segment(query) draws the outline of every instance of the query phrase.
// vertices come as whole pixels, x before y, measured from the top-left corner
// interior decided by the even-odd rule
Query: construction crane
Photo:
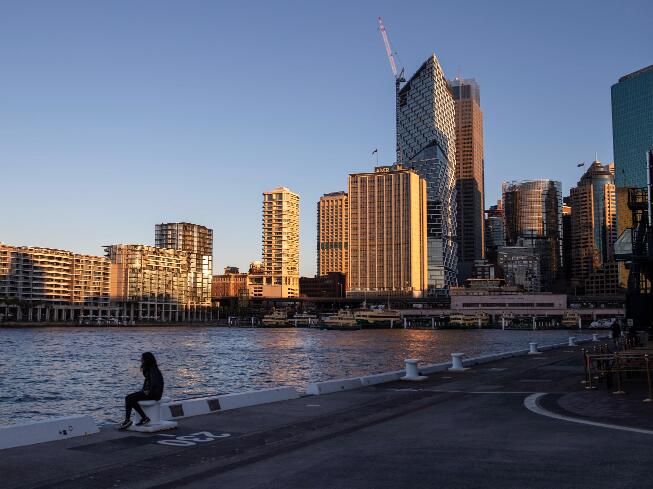
[[[383,39],[386,52],[393,74],[395,81],[395,93],[396,115],[396,129],[398,129],[399,105],[399,95],[402,83],[406,81],[404,77],[404,67],[398,72],[393,53],[385,27],[381,17],[377,17],[380,31]],[[399,154],[399,163],[402,163],[402,155]],[[401,153],[401,151],[397,152]]]

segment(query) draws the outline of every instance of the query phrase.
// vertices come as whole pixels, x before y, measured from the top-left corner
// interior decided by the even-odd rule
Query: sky
[[[261,258],[261,192],[283,185],[301,194],[301,275],[315,274],[316,204],[321,194],[346,189],[348,173],[370,170],[376,163],[371,151],[378,147],[381,165],[394,161],[394,82],[375,18],[382,16],[399,63],[409,76],[435,51],[448,78],[475,78],[480,86],[484,123],[486,206],[496,203],[504,180],[544,178],[562,180],[565,195],[581,175],[580,161],[612,161],[610,87],[621,76],[653,63],[653,4],[650,0],[522,2],[350,1],[228,1],[0,1],[0,241],[17,245],[43,246],[101,255],[103,245],[118,243],[154,243],[154,224],[188,220],[214,229],[214,270],[230,265],[246,269],[250,261]]]

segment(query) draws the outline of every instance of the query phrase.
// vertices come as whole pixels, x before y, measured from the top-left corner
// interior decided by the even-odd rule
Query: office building
[[[346,192],[335,192],[322,195],[317,206],[317,271],[319,276],[325,275],[332,272],[347,273],[349,264],[349,252],[348,248],[349,232],[348,197]]]
[[[350,270],[348,278],[349,295],[402,295],[420,297],[427,288],[427,226],[426,213],[427,205],[426,182],[414,171],[397,165],[390,167],[377,167],[374,172],[349,175],[350,235],[349,247],[350,253]]]
[[[529,180],[518,182],[504,182],[502,189],[502,194],[504,218],[504,233],[506,246],[529,247],[537,255],[540,268],[539,275],[541,282],[539,291],[550,291],[555,280],[561,277],[562,265],[562,206],[561,183],[557,181],[546,180]]]
[[[562,276],[567,287],[571,287],[572,269],[572,235],[571,196],[563,197],[562,214],[563,246],[562,258]]]
[[[211,285],[213,270],[213,231],[205,226],[183,222],[163,223],[155,225],[155,243],[157,247],[174,249],[186,252],[189,260],[188,268],[189,272],[189,292],[188,299],[191,306],[196,307],[205,307],[211,305]]]
[[[490,208],[485,211],[485,253],[487,258],[490,263],[495,264],[497,263],[497,252],[498,248],[505,245],[502,201],[500,199],[497,204],[490,206]]]
[[[91,319],[108,318],[110,314],[109,282],[110,264],[106,258],[97,256],[78,254],[69,251],[37,247],[15,246],[0,243],[0,321],[43,321],[56,322],[73,321],[78,322],[85,318]]]
[[[456,160],[455,175],[456,187],[458,274],[458,282],[462,283],[471,276],[475,262],[485,257],[484,230],[484,166],[483,143],[483,116],[480,106],[480,88],[474,79],[466,79],[456,78],[450,82],[455,105],[456,151]]]
[[[436,294],[457,283],[456,203],[455,198],[456,147],[455,110],[452,92],[434,53],[422,65],[399,91],[397,107],[397,162],[407,168],[413,168],[427,182],[427,190],[428,294]]]
[[[541,273],[542,268],[540,263],[542,259],[541,254],[530,245],[524,246],[523,240],[519,240],[516,245],[499,247],[497,254],[497,261],[507,285],[512,286],[516,286],[527,292],[532,293],[543,292]]]
[[[593,272],[600,269],[606,264],[614,261],[614,243],[616,239],[616,197],[614,181],[614,164],[603,165],[598,161],[594,161],[581,178],[576,187],[570,189],[571,213],[571,249],[572,285],[584,289],[586,281]],[[608,283],[616,283],[616,275],[613,280],[609,280]],[[613,266],[606,270],[617,270]]]
[[[299,195],[284,187],[278,187],[271,191],[263,193],[262,242],[262,257],[261,272],[250,278],[252,285],[251,296],[256,297],[268,297],[275,298],[297,297],[299,292]]]
[[[238,297],[247,292],[247,273],[240,273],[238,267],[225,267],[223,275],[214,275],[212,281],[212,298]]]

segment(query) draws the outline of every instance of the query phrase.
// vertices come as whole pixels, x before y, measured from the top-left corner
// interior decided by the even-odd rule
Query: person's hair
[[[157,362],[155,356],[150,352],[144,352],[141,357],[143,369],[148,368],[153,366],[158,368]]]

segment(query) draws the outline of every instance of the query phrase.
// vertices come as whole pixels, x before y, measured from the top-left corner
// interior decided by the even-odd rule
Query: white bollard
[[[594,342],[598,342],[599,340],[598,335],[597,333],[593,333],[592,336],[592,341]]]
[[[464,353],[451,353],[452,361],[452,366],[447,370],[454,372],[461,372],[467,370],[467,368],[463,367],[462,358],[464,355]]]
[[[165,420],[161,420],[161,404],[171,402],[170,397],[162,397],[159,401],[153,400],[139,401],[139,404],[150,421],[147,425],[137,426],[135,424],[128,428],[129,431],[146,432],[156,432],[177,428],[177,422]],[[140,419],[137,413],[136,417]]]
[[[405,359],[406,376],[401,377],[401,380],[414,381],[422,381],[428,378],[425,376],[420,376],[417,368],[417,364],[418,360],[414,359]]]
[[[575,339],[576,341],[576,337],[572,336],[571,335],[568,339],[568,346],[576,346]]]
[[[538,343],[536,342],[529,342],[529,355],[534,355],[543,353],[538,351]]]

